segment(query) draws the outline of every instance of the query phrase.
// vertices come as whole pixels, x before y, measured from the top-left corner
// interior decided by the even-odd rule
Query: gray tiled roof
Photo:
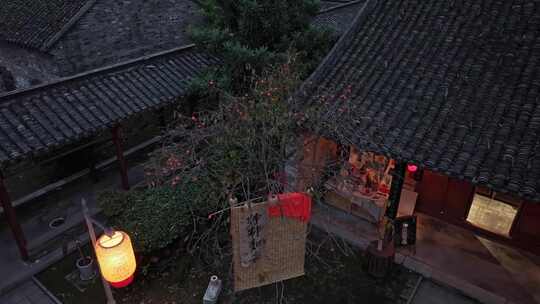
[[[323,133],[352,143],[360,147],[419,164],[437,172],[489,186],[498,191],[517,194],[526,199],[540,202],[540,2],[532,0],[509,1],[503,0],[455,0],[449,1],[427,0],[394,0],[378,1],[370,0],[355,22],[324,62],[306,83],[299,96],[308,102],[321,104],[326,114]]]
[[[163,53],[67,78],[45,85],[0,96],[0,164],[39,154],[60,146],[94,134],[120,121],[149,109],[160,107],[173,101],[184,93],[188,81],[206,67],[216,63],[218,59],[202,54],[191,46]]]
[[[95,0],[2,0],[0,6],[0,39],[21,45],[38,49],[45,50],[49,48],[59,37],[64,32],[86,11],[92,6]]]

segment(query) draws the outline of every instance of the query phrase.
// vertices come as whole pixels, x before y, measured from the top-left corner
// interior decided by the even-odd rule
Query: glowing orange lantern
[[[105,234],[100,237],[96,242],[95,250],[97,258],[103,277],[114,287],[118,288],[127,286],[132,282],[135,270],[136,270],[136,261],[131,241],[129,237],[126,233],[119,231],[114,231],[111,236]]]
[[[408,171],[412,173],[414,173],[418,170],[418,166],[417,166],[413,164],[409,164],[407,167]]]

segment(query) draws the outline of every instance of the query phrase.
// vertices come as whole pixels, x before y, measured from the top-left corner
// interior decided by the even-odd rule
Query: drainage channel
[[[63,304],[62,302],[49,291],[36,277],[32,276],[32,278],[31,278],[34,284],[36,284],[38,287],[51,302],[55,304]]]
[[[408,303],[406,304],[481,304],[480,302],[471,298],[454,288],[428,278],[420,278],[416,285],[416,287]]]
[[[414,302],[413,301],[420,286],[423,280],[423,276],[421,275],[420,275],[417,280],[415,285],[406,303],[406,304],[410,304]]]

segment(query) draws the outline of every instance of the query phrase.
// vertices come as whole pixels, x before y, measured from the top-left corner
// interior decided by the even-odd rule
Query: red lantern
[[[124,287],[130,284],[133,280],[133,276],[136,269],[136,261],[130,237],[126,233],[119,231],[114,231],[111,236],[104,234],[96,241],[95,250],[96,255],[101,271],[102,275],[113,287],[118,288]]]
[[[133,282],[134,276],[135,275],[131,275],[130,277],[122,281],[118,282],[109,282],[112,287],[117,288],[121,288],[125,287],[129,285]]]

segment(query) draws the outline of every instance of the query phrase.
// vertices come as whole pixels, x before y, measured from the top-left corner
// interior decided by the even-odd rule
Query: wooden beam
[[[122,188],[125,190],[129,190],[130,187],[129,182],[126,162],[124,157],[122,141],[121,126],[117,125],[112,128],[112,139],[116,149],[117,158],[119,165],[122,184]]]
[[[22,229],[17,219],[16,214],[14,209],[8,192],[4,182],[4,178],[2,173],[0,170],[0,202],[2,206],[7,220],[17,243],[18,248],[21,256],[23,260],[28,260],[29,258],[27,247],[27,242]]]
[[[98,138],[87,143],[81,145],[77,145],[77,146],[73,148],[59,153],[55,151],[55,155],[51,157],[37,163],[37,165],[45,165],[54,161],[58,160],[58,159],[82,150],[86,148],[93,148],[98,145],[107,142],[111,141],[111,138],[106,137],[108,138]]]

